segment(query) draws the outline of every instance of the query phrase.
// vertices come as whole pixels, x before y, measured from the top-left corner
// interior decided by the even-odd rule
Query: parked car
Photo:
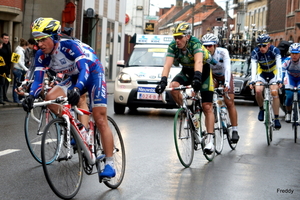
[[[235,99],[236,99],[252,100],[256,104],[255,96],[253,95],[249,86],[249,84],[251,80],[251,67],[249,59],[245,58],[232,58],[231,61],[231,70],[233,75],[234,81],[234,87]]]
[[[162,102],[161,97],[155,92],[155,88],[160,81],[167,51],[168,45],[174,38],[170,35],[137,35],[136,39],[137,43],[127,63],[123,61],[118,62],[117,66],[123,67],[115,81],[114,96],[114,112],[117,114],[124,114],[126,106],[132,110],[135,110],[140,107],[165,108],[169,109],[178,108],[169,91],[165,93],[167,102],[166,104]],[[173,66],[169,74],[168,83],[181,71],[181,67],[177,67]]]

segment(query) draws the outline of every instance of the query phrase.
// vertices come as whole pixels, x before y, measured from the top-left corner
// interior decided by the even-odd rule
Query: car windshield
[[[250,66],[249,68],[247,60],[241,59],[231,59],[231,70],[233,75],[235,76],[242,77],[248,75],[250,72]]]
[[[129,68],[130,67],[135,66],[163,66],[164,64],[167,51],[167,49],[165,48],[138,48],[133,51],[133,52],[128,63]]]

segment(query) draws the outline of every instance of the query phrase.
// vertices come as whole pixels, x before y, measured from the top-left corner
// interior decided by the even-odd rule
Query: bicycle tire
[[[224,142],[224,137],[222,125],[220,113],[218,112],[217,107],[214,107],[215,117],[216,115],[217,119],[215,119],[214,127],[215,139],[216,140],[215,145],[215,150],[217,154],[221,154],[222,150],[223,150]]]
[[[272,141],[274,127],[275,126],[274,123],[274,117],[272,103],[269,103],[269,120],[270,118],[269,125],[269,134],[270,144]]]
[[[293,105],[293,109],[292,107],[293,111],[293,124],[292,124],[294,132],[294,143],[297,143],[297,134],[298,118],[298,112],[297,105],[298,107],[298,102],[294,102]]]
[[[74,197],[78,192],[80,188],[82,182],[83,174],[83,160],[82,155],[81,148],[79,144],[78,139],[73,133],[77,130],[71,125],[70,136],[70,141],[72,137],[72,142],[66,140],[67,126],[64,118],[56,118],[49,123],[45,128],[43,133],[42,142],[42,162],[44,174],[49,185],[53,192],[59,197],[63,199],[70,199]],[[55,161],[48,165],[47,166],[46,160],[53,157],[53,152],[55,152]],[[68,144],[72,144],[70,150],[67,149]],[[66,156],[70,153],[69,157]],[[59,129],[55,128],[59,126]],[[56,133],[58,130],[59,134]]]
[[[201,137],[202,138],[206,138],[204,137],[207,133],[205,122],[205,116],[203,111],[201,111],[200,115],[201,127],[200,125],[201,131],[200,129]],[[210,154],[205,153],[204,149],[205,145],[205,139],[202,139],[201,143],[201,147],[203,151],[203,154],[208,161],[212,161],[214,159],[216,151],[215,150]],[[215,147],[216,144],[216,138],[214,135],[213,139],[214,137],[214,141],[213,143]]]
[[[32,109],[32,112],[33,112],[35,117],[37,117],[40,122],[38,122],[32,118],[31,113],[31,112],[27,112],[25,119],[24,128],[26,143],[30,153],[33,157],[38,163],[42,163],[41,154],[41,148],[42,132],[44,128],[52,119],[56,118],[56,116],[45,107],[43,106],[39,106],[41,107],[36,107]],[[46,163],[49,164],[51,163]]]
[[[114,143],[113,158],[114,162],[114,166],[116,173],[115,177],[112,178],[107,181],[104,181],[104,184],[108,187],[112,189],[115,189],[119,187],[122,182],[124,178],[125,173],[126,161],[125,147],[121,133],[119,127],[118,127],[116,122],[109,116],[107,116],[108,124],[112,132]],[[102,147],[100,135],[98,130],[95,126],[95,139],[96,157],[100,156],[100,154],[104,154],[103,148]],[[99,164],[97,161],[97,165]]]
[[[182,165],[187,168],[190,166],[193,160],[194,154],[194,136],[191,130],[191,126],[189,118],[188,118],[186,109],[182,108],[179,108],[175,115],[174,120],[174,139],[177,155]]]
[[[270,119],[271,121],[270,117],[270,113],[269,109],[270,109],[269,105],[269,101],[267,100],[265,101],[264,102],[264,114],[265,120],[264,122],[266,131],[267,143],[269,146],[270,144],[270,124],[271,123]]]

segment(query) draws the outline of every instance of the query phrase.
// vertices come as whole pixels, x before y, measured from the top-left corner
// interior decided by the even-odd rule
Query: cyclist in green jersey
[[[214,129],[214,117],[212,104],[214,87],[210,65],[207,63],[215,64],[215,61],[211,57],[208,51],[197,38],[191,35],[191,24],[184,22],[175,24],[173,31],[174,40],[169,45],[167,54],[162,74],[162,77],[160,82],[156,88],[156,92],[159,94],[163,92],[168,84],[167,80],[172,64],[177,65],[182,64],[182,71],[174,77],[169,86],[171,88],[177,87],[181,85],[187,86],[191,84],[195,92],[201,91],[202,101],[202,105],[205,116],[205,123],[208,134],[208,139],[204,151],[209,154],[214,151],[213,139]],[[180,92],[172,89],[171,93],[173,98],[178,105],[182,105],[182,97]]]

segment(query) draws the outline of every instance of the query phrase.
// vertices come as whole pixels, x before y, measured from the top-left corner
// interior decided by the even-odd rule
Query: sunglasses
[[[203,45],[207,48],[208,47],[209,48],[213,46],[214,45]]]
[[[34,39],[37,43],[42,42],[42,43],[46,41],[45,40],[49,37],[51,36],[49,35],[47,36],[46,36],[38,38],[34,38]]]
[[[259,48],[263,47],[264,48],[268,45],[265,44],[263,45],[258,45]]]
[[[185,36],[182,35],[180,36],[174,36],[174,40],[178,40],[176,39],[180,40]]]

